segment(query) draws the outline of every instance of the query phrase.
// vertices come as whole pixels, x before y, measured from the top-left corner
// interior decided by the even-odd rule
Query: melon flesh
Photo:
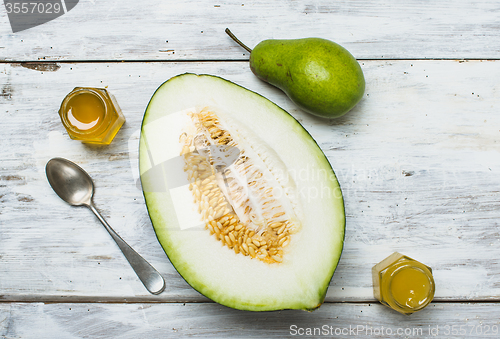
[[[174,267],[191,286],[207,297],[223,305],[237,309],[257,311],[288,309],[313,310],[321,305],[342,251],[345,225],[344,205],[339,185],[330,164],[312,137],[292,116],[264,97],[219,77],[207,75],[183,74],[170,79],[159,87],[149,102],[142,124],[140,144],[140,173],[147,208],[158,239]],[[212,143],[208,129],[215,135],[229,135],[244,159],[225,172],[227,182],[222,180],[221,173],[214,170],[215,164],[207,160],[209,173],[197,181],[189,167],[188,156],[203,160],[204,151],[185,140],[189,136],[200,136],[200,119],[214,121],[213,116],[225,134],[220,132],[207,122],[204,132]],[[212,230],[223,214],[240,221],[234,225],[270,245],[249,253],[248,246],[243,246],[242,240],[226,241]],[[220,201],[230,202],[222,214],[216,215],[215,207],[200,202],[195,193],[200,182],[208,182],[213,189],[220,185]],[[287,236],[285,246],[278,246],[278,230],[270,228],[280,222],[288,225],[285,232]],[[262,191],[246,187],[248,183],[258,181]],[[268,191],[270,198],[264,197],[257,192]],[[233,229],[231,238],[243,234]]]

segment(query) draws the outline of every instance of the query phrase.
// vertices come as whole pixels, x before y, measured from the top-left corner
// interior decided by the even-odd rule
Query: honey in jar
[[[110,144],[113,139],[125,121],[125,119],[114,97],[108,93],[106,89],[77,87],[66,96],[61,105],[59,112],[61,120],[71,138],[85,143],[102,144]]]
[[[431,268],[413,259],[396,252],[391,255],[373,267],[372,271],[374,291],[375,298],[385,305],[403,314],[410,314],[425,308],[433,299],[435,290],[435,286]]]

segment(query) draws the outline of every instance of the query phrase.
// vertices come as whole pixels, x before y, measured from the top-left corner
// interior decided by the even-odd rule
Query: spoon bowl
[[[79,206],[83,205],[88,206],[91,204],[94,191],[94,185],[90,176],[80,167],[74,163],[66,159],[60,158],[52,158],[46,165],[46,175],[50,184],[56,193],[61,199],[74,206]]]
[[[160,294],[165,289],[165,281],[158,271],[141,256],[120,237],[110,226],[94,206],[92,200],[94,193],[94,185],[90,176],[81,167],[66,159],[60,158],[53,158],[46,163],[46,176],[51,186],[58,196],[69,204],[75,206],[86,206],[94,213],[115,241],[141,281],[151,294]]]

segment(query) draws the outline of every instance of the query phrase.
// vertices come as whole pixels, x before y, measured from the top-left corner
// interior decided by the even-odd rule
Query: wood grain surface
[[[219,63],[136,63],[60,64],[56,72],[41,72],[15,64],[5,64],[1,76],[10,94],[1,101],[6,112],[0,136],[5,146],[0,151],[2,188],[2,253],[1,270],[10,274],[2,283],[2,299],[62,296],[115,298],[146,297],[162,300],[203,300],[186,285],[167,261],[154,235],[137,181],[137,142],[143,111],[156,87],[171,76],[185,72],[217,74],[265,95],[292,113],[314,137],[326,154],[337,174],[345,196],[347,223],[345,250],[328,295],[329,301],[372,300],[370,267],[394,251],[402,251],[434,268],[437,285],[436,298],[450,300],[499,300],[500,292],[496,277],[499,273],[498,205],[500,160],[499,152],[500,117],[492,103],[499,100],[499,91],[489,85],[487,78],[500,76],[499,62],[399,61],[364,61],[362,66],[368,81],[365,97],[355,109],[343,118],[329,121],[311,117],[295,108],[282,93],[255,78],[248,70],[245,62]],[[118,232],[157,266],[168,280],[167,291],[158,297],[148,296],[110,237],[88,210],[68,206],[53,193],[45,178],[44,167],[46,162],[57,155],[76,161],[91,174],[96,184],[95,204]],[[128,120],[111,146],[89,146],[69,139],[59,120],[57,112],[61,99],[76,85],[105,87],[116,96]]]
[[[293,336],[290,325],[306,329],[326,325],[341,329],[348,327],[422,329],[423,333],[328,333],[335,337],[478,337],[496,337],[493,326],[499,326],[500,276],[500,114],[498,14],[500,7],[497,1],[341,1],[209,2],[125,1],[81,1],[71,12],[49,23],[14,35],[10,30],[6,13],[0,5],[0,277],[0,338],[58,338],[273,337]],[[153,92],[164,80],[185,72],[216,74],[263,95],[291,113],[317,141],[336,172],[344,194],[347,222],[344,252],[329,288],[325,305],[313,313],[288,311],[257,314],[232,310],[213,303],[192,289],[172,267],[156,238],[148,216],[138,179],[138,136],[144,110]],[[297,109],[281,91],[258,80],[249,70],[246,53],[223,33],[227,26],[251,47],[263,39],[317,36],[331,39],[347,47],[360,61],[367,83],[365,96],[352,112],[336,120],[317,119]],[[95,205],[118,233],[161,272],[167,283],[166,291],[157,296],[148,294],[111,238],[88,209],[68,206],[49,188],[44,169],[46,162],[55,156],[71,159],[88,171],[96,183]],[[371,267],[396,250],[432,266],[437,288],[435,301],[425,310],[406,318],[375,302],[372,294]],[[110,146],[91,146],[69,139],[56,113],[64,96],[75,86],[104,87],[116,96],[127,120]]]
[[[264,39],[285,39],[309,37],[320,37],[333,40],[346,47],[355,57],[365,59],[405,59],[440,58],[460,59],[464,58],[483,59],[499,58],[500,51],[498,13],[499,9],[498,0],[465,1],[459,0],[422,1],[418,0],[367,0],[345,1],[312,0],[238,1],[211,1],[195,0],[191,1],[119,0],[96,1],[92,0],[81,0],[75,8],[60,18],[30,30],[12,34],[5,11],[0,10],[0,60],[14,61],[103,60],[235,60],[248,59],[248,54],[223,32],[227,26],[251,48]]]
[[[0,304],[0,334],[7,338],[45,339],[60,338],[147,338],[151,339],[162,338],[206,337],[213,338],[284,338],[288,337],[391,338],[498,338],[500,324],[498,317],[492,318],[491,313],[498,313],[498,307],[493,304],[436,303],[429,306],[426,311],[407,316],[395,312],[379,304],[327,304],[318,310],[311,313],[300,311],[288,311],[253,313],[231,309],[215,304],[103,304],[67,303],[61,304],[25,303]],[[1,324],[7,324],[3,333]]]

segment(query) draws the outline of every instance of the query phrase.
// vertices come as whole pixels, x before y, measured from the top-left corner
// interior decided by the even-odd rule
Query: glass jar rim
[[[99,134],[103,132],[107,128],[110,123],[110,119],[106,119],[109,111],[109,106],[107,102],[108,101],[103,98],[103,94],[96,90],[100,90],[107,91],[104,89],[97,89],[85,87],[76,87],[68,94],[66,96],[61,104],[59,112],[62,120],[65,127],[71,130],[71,132],[79,136],[85,136],[91,134]],[[75,97],[85,93],[89,93],[94,96],[98,98],[103,105],[104,109],[104,116],[102,122],[97,124],[96,126],[84,131],[81,130],[72,125],[68,119],[68,113],[67,106],[70,100]]]
[[[415,312],[420,310],[426,307],[433,299],[435,291],[435,285],[433,277],[431,272],[425,265],[421,264],[417,265],[412,262],[403,261],[395,264],[396,268],[394,268],[386,278],[385,276],[383,280],[388,279],[385,284],[387,286],[386,297],[399,308],[404,311],[409,312]],[[395,299],[391,292],[392,281],[396,275],[406,269],[413,269],[417,270],[421,272],[425,275],[429,282],[429,292],[425,299],[423,303],[417,307],[410,307],[406,305],[402,304]]]

